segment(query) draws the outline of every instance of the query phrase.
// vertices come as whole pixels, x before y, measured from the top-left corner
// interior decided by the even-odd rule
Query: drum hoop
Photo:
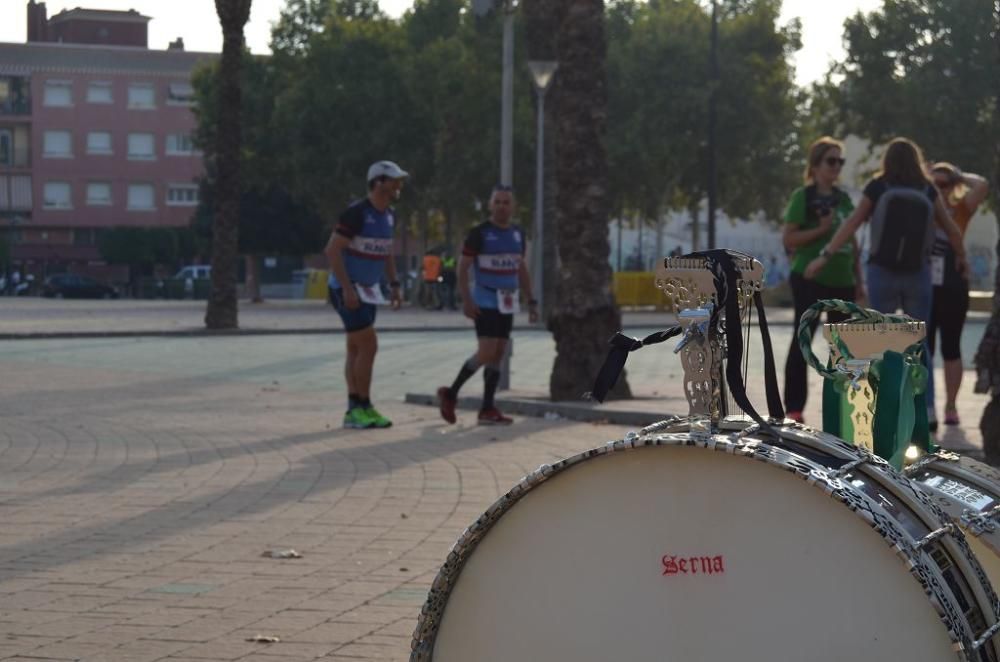
[[[1000,504],[1000,472],[983,463],[950,451],[940,451],[924,455],[915,463],[904,469],[904,474],[916,481],[916,476],[922,471],[927,471],[941,476],[954,478],[973,486],[991,496]],[[1000,556],[1000,536],[994,534],[1000,533],[1000,505],[995,505],[990,511],[982,512],[964,509],[961,515],[957,517],[963,526],[966,535],[972,535]],[[946,496],[941,496],[944,500],[957,507],[954,500]],[[924,489],[932,491],[937,495],[942,493],[934,488],[929,487]]]
[[[650,433],[639,435],[631,432],[624,440],[609,441],[605,445],[587,450],[552,464],[544,464],[526,476],[496,501],[459,536],[434,580],[420,613],[411,644],[410,662],[431,662],[436,638],[448,600],[468,559],[482,540],[503,515],[527,494],[554,476],[582,462],[620,452],[649,447],[670,446],[686,446],[712,450],[762,462],[790,472],[844,505],[882,537],[921,587],[945,627],[960,660],[969,660],[978,647],[961,610],[957,605],[952,591],[944,585],[939,566],[928,561],[929,555],[914,546],[914,539],[870,497],[831,474],[828,468],[795,453],[761,440],[743,440],[741,434],[692,436],[686,432],[653,433],[650,425]],[[983,616],[1000,626],[1000,605],[984,572],[961,533],[945,533],[951,535],[989,597],[991,609],[983,608]],[[939,517],[942,526],[950,526],[950,518],[922,491],[910,480],[886,465],[883,476],[900,482]],[[878,465],[881,458],[856,448],[858,455]],[[684,424],[684,419],[671,419],[663,429]],[[965,577],[970,586],[974,578]]]

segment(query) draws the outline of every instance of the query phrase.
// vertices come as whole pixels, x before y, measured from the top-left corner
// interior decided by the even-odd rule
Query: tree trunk
[[[261,275],[260,262],[260,257],[256,255],[245,255],[245,261],[246,283],[246,295],[249,301],[253,303],[262,303],[261,288],[261,284],[260,279]]]
[[[240,73],[244,48],[243,28],[248,19],[251,0],[216,0],[216,8],[224,38],[220,67],[219,86],[220,123],[217,129],[217,212],[213,220],[212,241],[212,283],[205,318],[206,327],[210,329],[233,329],[238,327],[237,294],[238,225],[241,192],[240,171],[241,129],[241,102]]]
[[[557,199],[558,187],[556,175],[555,150],[555,140],[556,130],[551,111],[546,113],[544,118],[545,126],[545,152],[543,215],[543,280],[542,287],[545,318],[541,322],[547,326],[551,310],[557,296],[557,283],[559,271],[557,215]]]
[[[620,314],[613,298],[608,235],[609,198],[605,143],[607,109],[605,62],[604,4],[602,0],[525,0],[526,20],[541,17],[534,27],[528,29],[533,58],[537,58],[540,50],[537,26],[547,21],[555,40],[555,54],[560,66],[550,93],[555,131],[555,164],[557,183],[557,240],[560,265],[548,326],[555,339],[557,353],[550,381],[550,394],[553,401],[579,399],[590,389],[608,352],[608,340],[620,327]],[[631,397],[629,387],[623,375],[609,397]]]
[[[995,273],[992,315],[978,349],[975,359],[977,374],[976,393],[990,393],[994,397],[984,410],[980,423],[985,457],[987,462],[1000,467],[1000,239],[996,247],[997,265]],[[997,62],[1000,63],[1000,0],[994,1],[996,54]],[[1000,139],[994,146],[994,191],[1000,191]],[[994,122],[1000,122],[1000,80],[994,80],[996,95]],[[995,202],[1000,199],[1000,194],[995,193],[993,198]]]

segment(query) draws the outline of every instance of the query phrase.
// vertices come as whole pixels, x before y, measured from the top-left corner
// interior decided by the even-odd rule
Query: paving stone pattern
[[[475,343],[469,330],[381,334],[376,376],[377,403],[397,424],[385,432],[340,430],[344,396],[341,378],[342,336],[296,335],[215,338],[125,338],[0,341],[0,660],[191,661],[407,660],[412,630],[427,588],[457,535],[503,492],[537,466],[623,436],[626,428],[523,418],[507,429],[475,427],[472,413],[460,412],[460,425],[445,426],[432,408],[403,405],[402,395],[448,383]],[[629,365],[629,380],[642,399],[610,406],[646,407],[652,417],[685,411],[677,360],[664,346],[643,350]],[[519,332],[513,362],[514,385],[524,394],[544,393],[555,347],[547,333]],[[972,395],[968,378],[961,401],[964,426],[944,435],[946,446],[970,449],[979,443],[976,427],[985,398]],[[752,396],[762,403],[758,353],[751,352],[748,370]],[[775,346],[782,366],[791,326],[775,330]],[[811,382],[809,418],[818,423],[819,377]],[[263,553],[291,549],[303,554],[301,559],[266,558]],[[280,637],[278,644],[246,641],[257,635]],[[473,396],[482,390],[478,375],[463,392]]]
[[[383,410],[398,423],[387,431],[344,431],[338,427],[343,410],[308,382],[293,389],[256,378],[255,364],[286,366],[287,359],[261,357],[256,346],[242,354],[215,338],[203,354],[166,343],[140,343],[133,360],[148,359],[149,371],[122,360],[99,367],[109,350],[102,341],[48,348],[5,342],[0,351],[0,563],[0,660],[174,661],[213,660],[406,660],[415,620],[429,584],[457,535],[503,492],[536,466],[623,435],[625,429],[527,419],[504,431],[465,424],[445,427],[430,410],[389,401]],[[283,560],[263,557],[265,551],[296,549],[304,558]],[[220,380],[215,368],[229,359],[235,362],[232,373]],[[279,636],[280,643],[248,643],[256,635]],[[211,364],[206,373],[193,370],[201,358]]]

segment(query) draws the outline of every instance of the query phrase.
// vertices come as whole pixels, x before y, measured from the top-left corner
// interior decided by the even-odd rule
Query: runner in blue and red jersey
[[[500,367],[512,328],[513,314],[519,309],[519,295],[523,294],[529,305],[529,321],[534,324],[538,320],[537,303],[532,296],[531,280],[524,260],[525,244],[522,229],[510,223],[514,205],[513,192],[509,186],[496,186],[490,198],[491,219],[472,229],[466,238],[458,270],[458,282],[463,301],[464,314],[474,321],[478,340],[478,350],[464,363],[451,387],[441,386],[437,392],[441,415],[449,423],[456,422],[455,405],[459,389],[480,367],[484,365],[484,395],[478,418],[478,424],[510,424],[513,420],[503,415],[495,406],[494,399],[501,374]],[[470,288],[469,271],[474,272],[475,286]]]
[[[370,390],[377,340],[374,325],[377,305],[385,302],[381,287],[384,276],[388,276],[391,307],[396,310],[401,306],[400,284],[397,279],[393,251],[394,214],[390,204],[398,199],[404,180],[409,175],[392,161],[380,161],[370,165],[367,178],[368,196],[352,204],[343,212],[325,250],[330,265],[329,300],[340,316],[347,332],[347,352],[345,360],[345,375],[348,391],[348,408],[342,425],[347,428],[384,428],[392,425],[391,421],[376,410],[370,401]]]

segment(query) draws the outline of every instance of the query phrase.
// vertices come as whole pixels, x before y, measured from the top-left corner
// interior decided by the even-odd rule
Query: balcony
[[[28,78],[23,76],[0,76],[0,116],[22,116],[31,114],[30,83]]]
[[[0,100],[0,116],[21,115],[31,115],[31,106],[30,99],[26,98],[10,98]]]
[[[32,208],[32,184],[30,175],[0,175],[0,212],[30,212]]]
[[[30,149],[26,147],[17,147],[11,150],[5,152],[0,146],[0,171],[15,168],[28,168],[31,166],[30,159]]]

